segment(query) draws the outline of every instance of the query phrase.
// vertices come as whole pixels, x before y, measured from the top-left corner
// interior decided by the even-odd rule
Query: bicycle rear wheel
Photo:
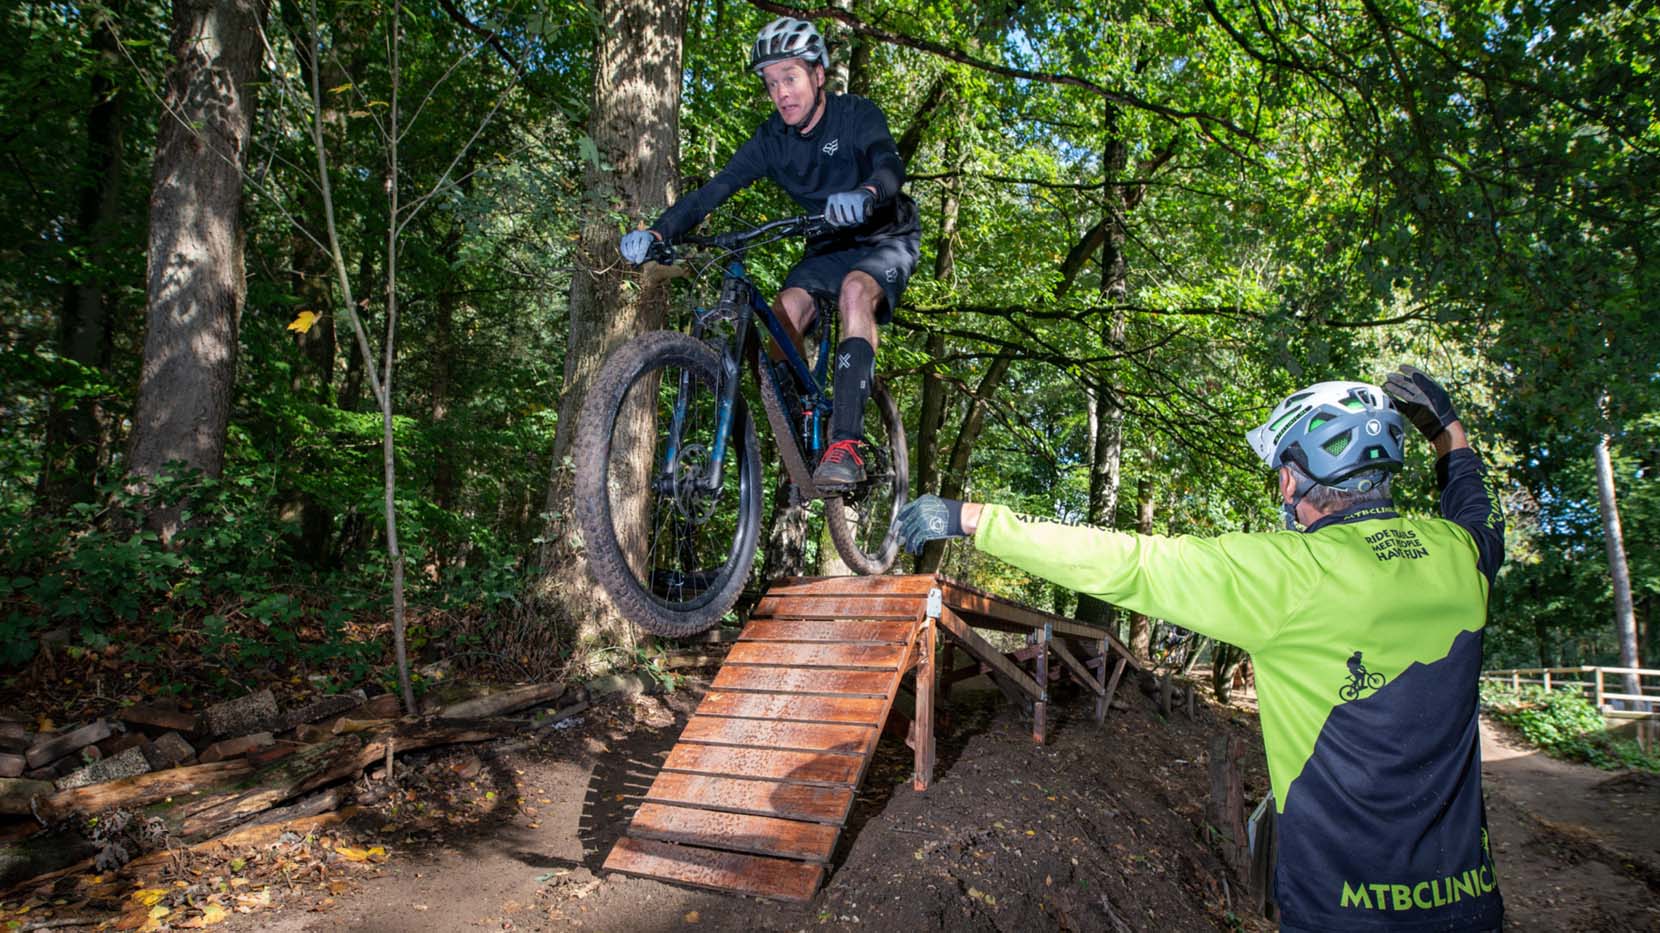
[[[685,637],[712,627],[732,607],[745,585],[755,557],[761,510],[761,469],[754,426],[741,394],[736,399],[719,485],[711,484],[721,365],[715,350],[685,334],[662,330],[643,335],[620,348],[601,368],[583,404],[574,454],[576,510],[592,572],[626,616],[649,631],[667,637]]]
[[[825,518],[832,540],[843,561],[852,569],[864,575],[883,574],[892,566],[899,548],[896,520],[898,512],[907,503],[909,480],[907,442],[899,411],[882,380],[876,379],[873,386],[870,403],[865,410],[864,427],[868,454],[865,481],[840,496],[825,499]]]

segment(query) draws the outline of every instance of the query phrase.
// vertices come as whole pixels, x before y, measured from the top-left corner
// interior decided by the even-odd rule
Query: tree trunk
[[[112,337],[107,277],[120,208],[120,184],[123,172],[125,95],[119,82],[113,78],[124,66],[111,21],[118,21],[127,5],[120,1],[101,14],[94,11],[89,42],[95,60],[90,81],[92,105],[86,118],[87,152],[82,177],[76,223],[71,239],[84,246],[84,255],[76,262],[65,291],[57,347],[60,357],[106,374],[110,364]],[[43,463],[38,489],[41,506],[51,512],[70,504],[93,499],[101,470],[105,467],[102,408],[94,398],[66,400],[53,396],[47,420]]]
[[[1235,646],[1217,640],[1213,647],[1212,668],[1213,692],[1219,703],[1226,704],[1230,702],[1234,675],[1244,657],[1244,652]]]
[[[662,285],[635,288],[635,274],[626,271],[616,253],[616,215],[651,220],[668,204],[678,173],[681,49],[686,4],[677,0],[601,0],[597,7],[602,28],[596,39],[593,96],[587,131],[600,157],[587,165],[584,187],[590,198],[580,236],[571,291],[568,345],[546,506],[550,524],[545,533],[537,595],[542,607],[579,622],[583,634],[616,642],[624,639],[626,627],[585,566],[571,504],[572,480],[569,464],[578,414],[594,374],[613,349],[634,335],[662,326],[666,318],[666,295]]]
[[[1609,567],[1612,580],[1615,613],[1614,624],[1620,646],[1621,666],[1629,668],[1641,667],[1637,646],[1635,617],[1630,575],[1623,540],[1623,534],[1617,503],[1610,449],[1610,437],[1604,433],[1595,449],[1597,485]],[[1637,694],[1639,681],[1635,675],[1627,674],[1624,678],[1624,693]]]
[[[1155,504],[1151,478],[1144,476],[1138,480],[1137,489],[1138,515],[1137,530],[1139,534],[1148,535],[1153,534],[1155,510]],[[1137,657],[1144,659],[1150,658],[1151,635],[1149,617],[1139,613],[1132,613],[1130,617],[1128,646]]]
[[[809,533],[809,511],[805,505],[791,505],[790,498],[791,483],[787,475],[781,471],[774,488],[772,509],[767,528],[763,554],[762,577],[763,581],[773,581],[783,577],[804,575],[806,571],[807,544]]]
[[[242,169],[245,163],[255,100],[248,86],[261,64],[261,36],[267,8],[265,0],[175,0],[164,116],[159,127],[150,210],[147,331],[128,462],[130,472],[142,485],[174,462],[217,476],[222,468],[236,361],[238,320],[244,297],[243,236],[240,222]],[[166,540],[177,530],[178,508],[171,505],[150,515],[149,522]]]
[[[944,355],[946,346],[944,336],[930,331],[925,345],[929,362],[925,365],[922,381],[922,401],[916,450],[917,469],[915,491],[919,495],[939,489],[938,448],[945,410],[945,381],[941,379],[934,362]],[[959,183],[952,177],[942,187],[940,232],[935,245],[935,281],[948,282],[954,274],[955,246],[959,214]],[[960,165],[961,147],[957,136],[954,132],[947,140],[948,165]],[[914,557],[913,566],[920,573],[928,557],[924,554]]]

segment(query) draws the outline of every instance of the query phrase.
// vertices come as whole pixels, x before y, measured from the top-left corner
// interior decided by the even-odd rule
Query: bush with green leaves
[[[1482,682],[1481,700],[1487,715],[1516,729],[1525,740],[1555,757],[1582,762],[1606,769],[1631,768],[1660,772],[1660,759],[1644,752],[1635,741],[1618,737],[1608,732],[1602,716],[1578,688],[1556,688],[1548,691],[1538,686],[1524,686],[1518,691],[1497,682]]]
[[[103,490],[101,504],[78,504],[63,514],[12,523],[0,531],[0,668],[24,664],[38,652],[43,631],[63,629],[69,652],[102,651],[119,641],[125,659],[156,664],[175,635],[205,660],[209,679],[232,680],[239,669],[300,667],[358,684],[380,676],[388,661],[385,640],[368,634],[387,603],[385,550],[374,536],[342,566],[321,570],[295,556],[296,527],[277,506],[278,466],[243,462],[218,479],[195,473],[166,474],[142,492],[116,487]],[[411,574],[411,600],[451,613],[494,607],[511,598],[519,587],[518,570],[492,536],[461,527],[473,545],[471,560],[442,575]],[[180,509],[180,529],[167,546],[145,524],[145,516],[163,506]],[[411,629],[414,646],[445,637],[416,622]],[[454,522],[451,516],[411,507],[409,515]],[[405,527],[419,541],[422,522],[416,519]],[[353,632],[353,621],[370,623]]]

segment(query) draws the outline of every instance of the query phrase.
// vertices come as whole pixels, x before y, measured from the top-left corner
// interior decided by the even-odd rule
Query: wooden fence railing
[[[1506,684],[1518,690],[1524,685],[1538,685],[1547,690],[1574,687],[1582,691],[1599,710],[1606,712],[1621,710],[1653,714],[1660,703],[1660,669],[1589,666],[1513,669],[1484,671],[1482,680]],[[1626,675],[1636,676],[1638,690],[1636,694],[1624,692]]]

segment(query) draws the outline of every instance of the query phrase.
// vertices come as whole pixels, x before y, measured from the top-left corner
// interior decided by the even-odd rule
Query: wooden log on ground
[[[453,720],[433,723],[417,721],[397,723],[392,729],[373,735],[367,743],[353,735],[339,736],[322,745],[310,746],[257,772],[245,790],[219,796],[188,808],[178,826],[179,834],[188,840],[214,837],[293,797],[353,775],[392,752],[406,752],[437,745],[482,741],[521,732],[524,724],[508,720]]]
[[[0,889],[8,888],[15,884],[83,862],[90,868],[91,856],[99,848],[75,831],[64,831],[38,834],[22,841],[0,845]]]
[[[504,715],[532,706],[557,700],[565,691],[565,684],[545,683],[511,688],[447,705],[437,714],[443,719],[473,719]]]
[[[26,752],[27,765],[31,768],[39,768],[110,736],[114,731],[113,725],[104,720],[99,720],[61,735],[47,736],[38,739]]]
[[[174,732],[194,734],[199,730],[199,717],[195,714],[156,704],[139,704],[116,713],[115,718],[130,725],[134,725],[153,729],[159,732]]]
[[[143,806],[173,797],[181,797],[218,787],[227,786],[251,773],[254,768],[244,761],[234,760],[223,762],[182,767],[54,793],[40,801],[40,812],[43,819],[55,821],[74,813],[90,814],[111,808]]]
[[[33,816],[32,800],[48,798],[57,791],[50,782],[21,778],[0,779],[0,815],[11,816]]]

